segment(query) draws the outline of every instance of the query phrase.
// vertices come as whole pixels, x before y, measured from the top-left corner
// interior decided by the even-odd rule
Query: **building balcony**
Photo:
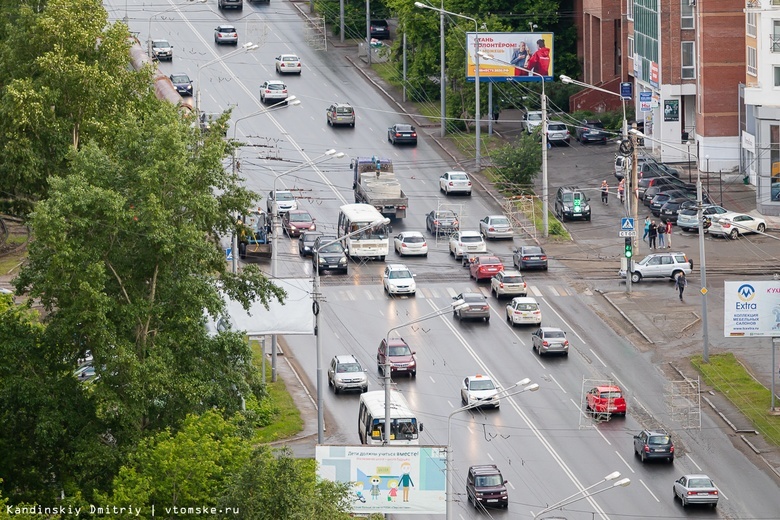
[[[770,51],[773,53],[780,53],[780,35],[771,35],[769,36],[770,40]],[[780,2],[780,0],[775,0],[779,2]]]

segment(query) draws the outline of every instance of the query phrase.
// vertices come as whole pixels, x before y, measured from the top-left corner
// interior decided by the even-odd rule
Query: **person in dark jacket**
[[[649,241],[649,245],[650,249],[656,249],[656,241],[658,234],[658,230],[657,225],[655,221],[651,221],[648,237]]]

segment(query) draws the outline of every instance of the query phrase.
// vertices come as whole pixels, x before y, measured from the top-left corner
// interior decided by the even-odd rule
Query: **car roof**
[[[483,374],[477,374],[473,375],[467,376],[467,379],[472,380],[478,380],[493,381],[491,377],[488,376]]]
[[[491,465],[474,465],[469,468],[469,471],[475,474],[490,474],[501,473],[496,464]]]
[[[501,273],[506,276],[522,276],[521,272],[515,269],[504,269]]]
[[[651,435],[669,435],[669,434],[666,430],[660,429],[646,429],[641,431]]]
[[[235,26],[233,25],[228,25],[224,24],[222,25],[218,25],[217,28],[220,32],[236,32]]]
[[[538,303],[536,299],[532,297],[516,297],[512,299],[512,302],[521,303]]]
[[[167,39],[156,39],[151,41],[153,45],[157,44],[161,44],[170,45]]]
[[[598,385],[594,387],[600,392],[607,391],[621,391],[620,387],[616,386],[608,385]]]
[[[705,478],[711,480],[712,480],[708,475],[704,474],[686,474],[682,476],[688,479],[699,478]]]
[[[444,173],[451,174],[463,174],[468,176],[468,173],[464,171],[459,171],[455,170],[457,171],[447,171]]]
[[[483,262],[490,260],[491,261],[495,261],[499,263],[502,263],[501,259],[498,257],[494,255],[486,255],[482,254],[484,255],[479,255],[475,257],[480,263]]]
[[[486,297],[481,293],[468,291],[470,292],[465,292],[461,293],[461,296],[466,297],[476,297],[484,299],[486,299]]]
[[[390,264],[385,267],[389,270],[408,270],[407,266],[403,264]]]
[[[397,123],[393,126],[396,127],[398,129],[411,129],[415,128],[410,124],[402,123]]]
[[[505,215],[501,214],[497,214],[493,215],[488,215],[487,218],[491,219],[498,218],[502,218],[506,219],[509,218]]]
[[[277,84],[284,85],[284,82],[280,80],[268,80],[264,83],[271,84]],[[282,190],[276,190],[279,191],[284,191]]]
[[[334,356],[334,360],[335,358],[338,363],[359,363],[355,356],[350,354],[347,354],[343,355],[338,355]]]
[[[399,233],[400,236],[407,237],[413,237],[411,236],[419,237],[423,237],[425,236],[421,233],[423,232],[415,231],[406,231]]]
[[[295,54],[288,53],[286,54],[282,54],[278,57],[282,58],[287,57],[291,57],[297,59],[298,59],[298,56]]]
[[[387,340],[388,347],[389,346],[408,346],[407,342],[401,337],[392,337]]]
[[[541,330],[544,332],[549,332],[558,331],[566,333],[563,330],[557,327],[540,327],[540,331]]]
[[[481,233],[477,231],[470,231],[466,230],[468,231],[461,231],[459,232],[460,236],[474,236],[481,237]]]
[[[342,108],[352,108],[352,106],[348,103],[341,103],[337,102],[332,104],[333,107]]]
[[[306,214],[310,216],[312,215],[306,210],[301,209],[297,209],[295,210],[291,210],[287,212],[288,216],[291,214]]]

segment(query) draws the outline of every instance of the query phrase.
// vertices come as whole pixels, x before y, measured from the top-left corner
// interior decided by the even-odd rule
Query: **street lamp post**
[[[625,487],[630,485],[630,479],[626,478],[621,479],[606,487],[592,492],[588,492],[595,487],[606,482],[614,480],[620,477],[620,473],[616,471],[608,475],[598,482],[585,488],[578,492],[546,508],[534,515],[533,519],[535,520],[542,515],[575,502],[589,498],[593,496],[618,487]]]
[[[312,296],[314,301],[313,306],[313,311],[315,318],[316,360],[317,400],[318,422],[317,443],[321,445],[324,441],[324,411],[323,388],[323,365],[321,339],[320,322],[319,316],[320,312],[320,308],[319,303],[321,298],[320,285],[319,250],[350,237],[362,233],[367,230],[390,224],[390,218],[382,218],[343,236],[322,244],[316,249],[312,251],[314,258],[314,277],[313,292]]]
[[[480,91],[480,72],[479,57],[480,53],[479,44],[479,28],[476,19],[461,14],[448,11],[441,8],[437,8],[418,1],[413,4],[419,8],[429,9],[440,13],[443,27],[443,15],[447,14],[472,21],[475,25],[475,94],[475,134],[476,138],[475,149],[475,167],[478,173],[481,169],[481,131],[480,124],[481,114]],[[442,68],[444,68],[444,63],[442,60]],[[442,118],[445,117],[442,110]]]
[[[625,195],[625,207],[626,215],[633,217],[636,235],[633,240],[633,251],[638,252],[639,245],[638,234],[638,212],[639,200],[634,205],[632,202],[638,184],[636,163],[637,165],[637,152],[635,143],[632,143],[632,171],[631,176],[623,175],[628,181],[624,191]],[[622,130],[622,139],[625,143],[629,138],[629,133],[628,124],[626,116],[626,107],[625,100],[621,94],[579,81],[565,75],[560,75],[561,81],[566,84],[572,84],[611,95],[620,97],[623,115]],[[630,278],[630,274],[632,270],[633,257],[627,259],[626,291],[630,294],[632,287],[632,282]]]
[[[447,471],[445,499],[446,503],[446,520],[452,520],[452,487],[451,483],[452,477],[449,473],[452,467],[451,426],[453,416],[464,411],[479,407],[482,403],[478,401],[468,404],[451,412],[448,416],[447,421],[447,440],[446,463]],[[530,378],[524,378],[508,388],[502,390],[496,394],[496,399],[504,398],[514,396],[527,391],[534,392],[539,389],[539,385],[531,382]],[[506,393],[520,385],[524,388],[514,392]]]
[[[276,280],[278,273],[278,239],[281,232],[280,228],[279,209],[277,198],[277,183],[280,178],[303,169],[334,158],[342,158],[345,154],[334,149],[329,149],[323,154],[313,159],[307,161],[276,176],[273,185],[273,191],[274,203],[272,204],[273,216],[272,251],[271,276],[273,280]],[[277,377],[276,366],[276,360],[278,349],[278,342],[277,335],[273,333],[271,344],[271,377],[272,382],[276,382]]]
[[[234,178],[237,171],[236,142],[238,122],[259,115],[268,113],[275,110],[289,106],[294,106],[301,103],[295,96],[290,96],[284,101],[279,102],[250,114],[236,119],[233,126],[232,171]],[[238,237],[234,231],[231,244],[232,250],[232,272],[236,275],[238,266]]]
[[[701,179],[701,170],[697,167],[697,180],[696,184],[697,194],[698,225],[701,283],[701,288],[700,292],[702,296],[701,305],[703,336],[703,351],[702,358],[704,363],[709,363],[708,315],[707,314],[707,299],[706,262],[704,236],[703,197],[703,191]],[[651,141],[660,143],[664,145],[685,153],[685,150],[676,146],[649,137],[636,129],[632,129],[631,133],[637,136]],[[701,159],[695,155],[698,165]],[[627,277],[631,274],[627,272]],[[709,155],[704,157],[708,159]]]
[[[480,56],[488,60],[497,61],[523,71],[533,76],[539,76],[542,90],[541,99],[542,123],[542,191],[543,217],[543,236],[547,238],[549,234],[549,204],[548,200],[549,196],[548,165],[548,131],[547,100],[545,90],[545,77],[537,72],[496,58],[488,53],[480,52]]]
[[[147,34],[148,42],[148,52],[150,59],[152,54],[151,49],[152,36],[151,33],[151,26],[153,18],[161,14],[175,10],[187,5],[196,3],[198,4],[202,4],[207,2],[207,0],[189,0],[185,3],[177,4],[170,7],[166,9],[152,14],[149,19],[148,24],[148,30]],[[125,24],[128,20],[127,13],[127,2],[125,5]]]
[[[200,115],[201,94],[200,83],[200,72],[206,67],[224,61],[224,60],[242,52],[250,52],[256,50],[260,46],[251,42],[247,42],[237,49],[203,64],[199,66],[196,78],[197,86],[195,103],[196,114]]]

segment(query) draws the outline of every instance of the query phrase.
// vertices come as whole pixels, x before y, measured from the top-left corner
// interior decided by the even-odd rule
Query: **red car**
[[[384,368],[386,364],[389,365],[391,375],[394,373],[407,373],[412,377],[416,377],[416,363],[415,352],[411,351],[409,345],[400,337],[390,338],[388,343],[384,338],[381,342],[377,352],[377,368],[380,373],[384,375]]]
[[[589,391],[586,396],[586,410],[598,413],[604,413],[615,414],[625,416],[627,409],[626,402],[621,390],[618,386],[601,385],[594,388]]]
[[[504,270],[504,266],[501,260],[495,256],[478,256],[469,264],[470,273],[470,277],[478,281],[480,280],[492,278],[495,274]]]

